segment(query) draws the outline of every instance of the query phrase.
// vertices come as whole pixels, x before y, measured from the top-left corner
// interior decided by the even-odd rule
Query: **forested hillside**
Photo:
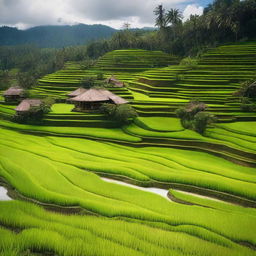
[[[116,30],[110,27],[102,25],[92,25],[78,24],[80,25],[68,26],[41,26],[35,27],[25,30],[20,30],[16,28],[6,27],[0,27],[0,45],[11,45],[30,44],[34,44],[40,47],[51,48],[57,48],[64,47],[72,45],[78,45],[85,44],[93,40],[104,39],[111,37],[112,34],[116,32]]]

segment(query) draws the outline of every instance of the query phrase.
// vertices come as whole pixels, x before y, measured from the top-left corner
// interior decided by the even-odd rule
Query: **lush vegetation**
[[[214,122],[215,120],[214,116],[209,113],[205,111],[207,107],[204,103],[197,101],[192,101],[184,107],[182,107],[176,110],[176,114],[180,119],[183,127],[187,129],[191,129],[196,131],[202,135],[205,131],[208,125]]]
[[[36,80],[46,74],[54,72],[59,69],[63,68],[65,61],[72,59],[76,60],[83,59],[85,55],[83,54],[85,47],[83,46],[79,47],[72,47],[59,50],[53,49],[41,49],[37,47],[29,45],[22,46],[0,46],[0,88],[5,89],[11,86],[16,86],[18,85],[24,88],[30,88],[36,85]]]
[[[159,34],[162,41],[161,47],[167,50],[177,52],[181,54],[196,54],[203,50],[205,46],[215,46],[221,43],[243,39],[248,40],[248,38],[252,39],[256,36],[255,31],[256,19],[255,21],[256,8],[256,4],[254,0],[247,0],[243,1],[235,0],[214,0],[213,3],[208,5],[204,10],[203,15],[191,15],[189,20],[182,22],[182,15],[179,10],[173,9],[166,11],[162,5],[158,6],[155,11],[156,17],[156,24],[160,29]]]
[[[129,104],[125,104],[119,105],[105,103],[101,106],[100,111],[108,117],[113,120],[119,123],[120,123],[120,125],[126,124],[131,122],[137,117],[137,113],[136,112]]]
[[[0,228],[0,233],[2,238],[0,244],[0,250],[4,250],[5,254],[12,255],[20,255],[26,253],[32,255],[32,253],[46,251],[51,254],[66,255],[129,255],[133,256],[152,255],[212,255],[220,254],[225,255],[255,255],[252,251],[236,244],[225,238],[221,239],[220,235],[215,235],[208,231],[202,231],[202,234],[212,235],[212,241],[202,239],[192,236],[193,231],[200,232],[195,228],[187,226],[189,233],[184,232],[184,227],[170,227],[151,222],[147,222],[143,224],[134,222],[129,222],[122,220],[101,218],[93,216],[67,216],[49,212],[31,204],[15,201],[11,202],[0,203],[0,221],[6,225],[12,227],[21,232],[16,233],[8,230],[4,227]],[[192,242],[193,247],[186,247]],[[173,230],[181,230],[177,233]]]
[[[16,106],[0,100],[0,184],[7,188],[12,201],[0,201],[0,255],[23,256],[48,255],[71,256],[142,255],[210,256],[225,255],[255,256],[256,240],[255,234],[256,224],[256,121],[255,112],[240,106],[243,99],[255,103],[256,45],[255,41],[237,42],[209,48],[198,58],[187,56],[192,52],[196,52],[216,39],[219,43],[244,37],[254,36],[244,28],[253,22],[249,12],[253,11],[254,2],[249,0],[239,2],[218,0],[206,9],[202,17],[191,17],[189,21],[182,23],[179,11],[174,9],[165,12],[162,6],[156,9],[158,31],[144,32],[126,29],[115,34],[112,39],[102,42],[93,43],[88,46],[72,47],[60,50],[45,49],[20,47],[6,47],[1,54],[10,54],[2,63],[2,81],[24,84],[28,89],[30,97],[44,99],[44,104],[41,109],[44,113],[40,122],[16,123],[12,120]],[[100,112],[73,112],[74,105],[66,102],[67,94],[79,87],[103,87],[129,101],[129,105],[103,105]],[[241,12],[237,18],[239,26],[232,30],[226,26],[210,24],[207,28],[202,25],[213,15],[223,22],[222,13],[224,6],[232,25],[235,18],[231,15],[237,7],[241,8]],[[200,29],[194,29],[198,41],[187,45],[185,29],[190,26],[193,19],[202,22]],[[38,73],[38,85],[26,86],[26,79],[22,75],[35,72],[44,65],[51,68]],[[113,75],[125,85],[120,87],[107,84],[106,79]],[[102,56],[97,60],[89,60],[88,56]],[[215,122],[208,125],[212,116],[217,116]],[[181,47],[170,54],[163,51],[174,51],[178,43]],[[186,58],[175,57],[173,53],[180,55],[186,54]],[[214,35],[214,25],[220,29]],[[50,109],[51,99],[56,99]]]

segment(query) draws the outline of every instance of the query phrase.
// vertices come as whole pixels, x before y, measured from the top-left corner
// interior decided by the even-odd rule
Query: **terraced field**
[[[56,98],[60,102],[65,102],[67,94],[72,91],[76,90],[77,88],[81,86],[81,79],[88,77],[96,77],[100,70],[85,70],[81,69],[81,64],[77,63],[67,62],[65,65],[64,69],[52,74],[48,75],[43,78],[39,80],[39,86],[32,90],[30,94],[43,97],[50,96]],[[127,99],[133,99],[132,94],[125,88],[110,88],[113,92]],[[106,74],[105,78],[109,77]]]
[[[238,99],[232,95],[240,86],[241,82],[255,78],[256,62],[256,50],[255,43],[245,43],[247,44],[228,45],[209,50],[206,54],[204,54],[196,67],[192,69],[187,67],[179,66],[171,66],[164,68],[149,70],[144,72],[137,78],[129,84],[130,89],[147,95],[151,98],[157,97],[163,99],[161,107],[157,106],[149,108],[141,103],[137,107],[140,114],[146,116],[156,115],[167,116],[174,116],[174,110],[177,108],[179,101],[170,103],[165,100],[169,98],[180,100],[187,100],[195,98],[199,99],[209,105],[209,111],[217,115],[221,121],[255,121],[255,114],[240,112]]]
[[[109,53],[102,57],[94,67],[89,69],[84,69],[80,63],[68,62],[65,65],[64,69],[52,74],[46,76],[39,80],[39,84],[31,93],[42,96],[52,96],[56,98],[60,101],[66,100],[66,94],[71,91],[74,90],[81,85],[81,79],[88,77],[96,77],[99,72],[103,72],[105,79],[114,74],[124,81],[130,80],[132,76],[139,72],[155,67],[159,67],[174,63],[177,63],[177,58],[158,51],[152,51],[138,50],[134,50],[117,50]],[[133,99],[131,92],[125,88],[110,88],[111,91],[127,99]]]
[[[0,201],[0,255],[67,255],[71,256],[94,255],[138,255],[217,256],[236,255],[247,256],[256,255],[256,174],[256,128],[255,113],[240,112],[238,99],[231,95],[239,88],[240,82],[256,76],[256,43],[241,43],[211,49],[202,57],[197,67],[193,69],[177,65],[177,59],[162,53],[137,50],[114,51],[103,56],[93,68],[82,70],[80,63],[67,63],[64,69],[40,79],[39,85],[30,92],[37,96],[55,96],[59,100],[39,124],[19,124],[12,121],[15,106],[0,102],[0,185],[6,187],[11,201]],[[102,70],[106,78],[113,74],[126,83],[126,88],[110,88],[118,94],[128,99],[139,115],[132,124],[120,127],[101,114],[72,112],[73,104],[65,104],[66,94],[79,86],[81,79],[87,76],[95,76]],[[209,127],[204,135],[183,128],[174,113],[178,107],[188,102],[192,98],[198,98],[207,103],[210,111],[218,116],[219,122]],[[169,193],[164,197],[155,192],[157,188]],[[131,187],[117,181],[135,185]]]

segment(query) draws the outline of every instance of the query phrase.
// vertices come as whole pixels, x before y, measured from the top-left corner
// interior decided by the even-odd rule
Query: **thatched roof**
[[[105,81],[108,83],[112,83],[111,84],[115,85],[115,87],[123,87],[124,85],[124,83],[117,79],[116,79],[114,75],[113,75]]]
[[[119,96],[118,96],[114,94],[112,95],[109,96],[109,97],[115,104],[119,105],[120,104],[124,104],[128,103],[128,101]]]
[[[81,87],[72,92],[68,94],[66,95],[70,97],[75,97],[85,92],[87,89]]]
[[[24,94],[24,89],[19,87],[11,87],[2,94],[5,96],[20,96]]]
[[[71,101],[84,102],[103,102],[112,101],[116,104],[124,104],[129,102],[107,90],[103,89],[90,89],[85,92],[71,99]]]
[[[29,111],[31,107],[39,107],[42,103],[43,102],[39,99],[24,99],[15,109],[16,111],[23,112]]]

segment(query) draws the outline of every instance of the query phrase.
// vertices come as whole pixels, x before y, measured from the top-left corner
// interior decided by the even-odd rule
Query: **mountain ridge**
[[[17,28],[5,26],[0,27],[0,46],[9,46],[25,44],[34,44],[40,47],[45,48],[58,48],[65,47],[73,45],[82,45],[94,40],[105,39],[110,38],[117,30],[111,27],[105,25],[99,24],[90,25],[82,24],[75,25],[46,25],[33,27],[25,30],[21,30]]]

